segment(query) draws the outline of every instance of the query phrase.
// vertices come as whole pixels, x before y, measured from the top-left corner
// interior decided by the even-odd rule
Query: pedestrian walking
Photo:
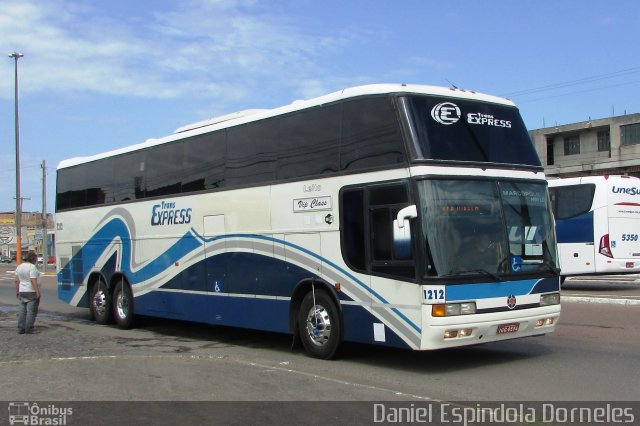
[[[24,261],[16,269],[15,273],[16,295],[19,301],[18,330],[18,334],[33,333],[35,320],[37,315],[41,295],[39,285],[39,281],[40,273],[37,268],[37,256],[35,252],[29,251]]]

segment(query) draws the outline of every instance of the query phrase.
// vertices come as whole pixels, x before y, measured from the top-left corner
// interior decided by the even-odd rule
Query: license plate
[[[497,334],[502,334],[516,332],[519,330],[519,323],[511,323],[509,324],[503,324],[498,326],[497,329]]]
[[[630,269],[634,267],[634,262],[627,262],[626,264],[626,268],[629,268]]]

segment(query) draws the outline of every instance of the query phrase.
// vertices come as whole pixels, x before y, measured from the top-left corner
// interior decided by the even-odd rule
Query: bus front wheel
[[[115,287],[113,295],[113,316],[118,326],[123,329],[128,329],[132,327],[133,323],[133,295],[130,286],[122,279]]]
[[[112,321],[111,302],[111,297],[107,284],[101,279],[100,279],[92,285],[89,297],[89,302],[91,315],[98,324],[107,324]]]
[[[325,290],[315,290],[315,304],[314,301],[314,292],[307,293],[302,301],[298,315],[298,331],[304,347],[308,354],[315,358],[326,359],[331,359],[336,355],[341,341],[341,328],[339,312],[333,299],[328,295]]]

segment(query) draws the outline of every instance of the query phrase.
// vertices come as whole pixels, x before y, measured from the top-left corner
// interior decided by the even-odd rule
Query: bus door
[[[392,327],[397,334],[412,335],[413,331],[409,330],[403,321],[407,320],[415,324],[421,324],[422,299],[419,295],[419,286],[406,283],[416,281],[415,249],[417,232],[419,228],[418,222],[414,220],[417,216],[416,205],[411,204],[407,181],[369,187],[368,199],[368,247],[368,262],[371,273],[370,283],[373,295],[378,295],[372,301],[372,310],[379,318],[373,325],[373,341],[383,343],[392,337],[386,327]],[[400,312],[402,316],[402,321],[397,316]]]

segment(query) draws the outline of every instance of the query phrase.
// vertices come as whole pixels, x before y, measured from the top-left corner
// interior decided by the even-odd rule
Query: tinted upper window
[[[59,210],[215,189],[268,184],[281,180],[298,179],[335,173],[347,173],[364,170],[397,167],[406,163],[399,119],[391,95],[358,98],[320,106],[158,145],[64,169],[58,171],[57,206]]]
[[[357,99],[343,103],[341,142],[341,170],[347,170],[381,167],[403,164],[404,160],[404,146],[401,136],[398,119],[391,98],[386,97],[370,97]]]
[[[268,182],[275,180],[276,173],[277,143],[277,120],[264,120],[239,127],[227,129],[227,154],[225,174],[225,186],[236,186]]]
[[[424,96],[411,96],[403,99],[403,103],[410,121],[409,125],[414,139],[414,160],[436,160],[525,165],[541,167],[540,161],[517,109],[513,107],[475,101]]]
[[[175,194],[181,192],[182,180],[183,176],[182,172],[183,166],[183,143],[180,141],[155,147],[147,151],[145,166],[145,197],[151,197]]]
[[[311,110],[290,114],[279,119],[277,144],[278,148],[277,173],[277,179],[284,179],[324,174],[339,171],[340,104],[318,107]]]
[[[182,192],[186,193],[196,191],[220,188],[224,186],[224,173],[226,157],[226,131],[221,131],[197,136],[185,140],[185,146],[183,168],[183,173]]]
[[[98,205],[108,203],[114,201],[113,187],[114,163],[114,159],[111,158],[107,159],[101,160],[99,166],[90,168],[91,172],[87,174],[84,183],[83,183],[86,188],[86,205]]]
[[[127,201],[144,198],[144,191],[145,155],[145,151],[135,151],[115,157],[114,158],[114,167],[117,167],[114,171],[113,186],[114,202]]]
[[[71,197],[71,174],[70,169],[65,169],[58,172],[57,176],[56,189],[56,211],[72,208]]]

